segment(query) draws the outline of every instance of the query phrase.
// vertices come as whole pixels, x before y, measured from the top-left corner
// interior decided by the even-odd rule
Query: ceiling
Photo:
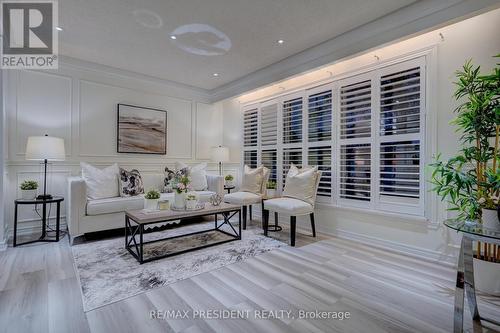
[[[71,57],[181,83],[203,89],[212,90],[293,55],[297,53],[390,13],[410,4],[416,0],[198,0],[59,0],[59,25],[64,29],[60,34],[59,54]],[[176,41],[169,38],[173,33],[177,36]],[[276,43],[283,38],[284,44]]]
[[[59,34],[59,54],[68,61],[76,59],[155,78],[202,94],[210,101],[222,100],[293,76],[411,35],[500,6],[500,0],[256,0],[59,0],[59,25],[64,29]],[[276,42],[284,39],[282,45]]]

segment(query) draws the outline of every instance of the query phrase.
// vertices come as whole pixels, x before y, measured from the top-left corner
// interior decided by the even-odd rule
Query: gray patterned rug
[[[242,240],[235,241],[186,253],[179,255],[154,261],[140,265],[124,247],[124,241],[122,237],[85,243],[73,246],[72,250],[77,274],[81,285],[84,310],[89,311],[103,306],[147,291],[151,289],[163,286],[255,256],[286,245],[285,243],[263,236],[261,229],[242,231]],[[146,234],[145,240],[163,238],[185,233],[213,228],[213,222],[209,222],[185,226],[181,228]],[[178,238],[182,243],[182,247],[187,247],[221,238],[221,233],[209,233],[186,238]],[[170,249],[177,244],[170,241],[145,248],[145,253],[153,253]]]

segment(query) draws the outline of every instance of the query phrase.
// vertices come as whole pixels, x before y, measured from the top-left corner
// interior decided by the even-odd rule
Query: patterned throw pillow
[[[135,196],[144,193],[144,187],[142,178],[138,170],[134,169],[130,171],[120,168],[120,196],[123,197]]]

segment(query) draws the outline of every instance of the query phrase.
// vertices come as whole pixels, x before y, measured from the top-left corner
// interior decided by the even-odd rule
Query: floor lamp
[[[220,146],[212,148],[211,156],[211,160],[215,162],[218,162],[219,170],[219,175],[223,176],[222,175],[222,170],[223,162],[228,162],[229,160],[229,151],[228,147]]]
[[[61,161],[65,160],[65,153],[64,140],[61,138],[46,136],[32,136],[28,138],[26,149],[26,154],[25,156],[26,160],[32,160],[43,161],[44,165],[44,177],[43,194],[38,195],[36,199],[43,200],[47,200],[52,199],[52,195],[47,193],[47,165],[48,161]]]

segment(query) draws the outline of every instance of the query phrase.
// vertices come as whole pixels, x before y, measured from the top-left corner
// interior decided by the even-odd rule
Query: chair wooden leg
[[[316,236],[315,224],[314,213],[311,213],[310,216],[311,225],[313,237],[317,237]]]
[[[245,205],[242,206],[243,224],[242,222],[243,226],[243,230],[246,230],[247,213],[247,206]]]
[[[291,246],[295,246],[296,230],[296,218],[295,216],[291,216],[290,219],[290,226]]]
[[[253,220],[252,213],[252,205],[247,206],[249,207],[249,221],[252,221]]]
[[[268,228],[269,214],[269,210],[267,210],[263,209],[263,214],[262,212],[263,218],[263,226],[264,236],[267,236],[268,234]]]

